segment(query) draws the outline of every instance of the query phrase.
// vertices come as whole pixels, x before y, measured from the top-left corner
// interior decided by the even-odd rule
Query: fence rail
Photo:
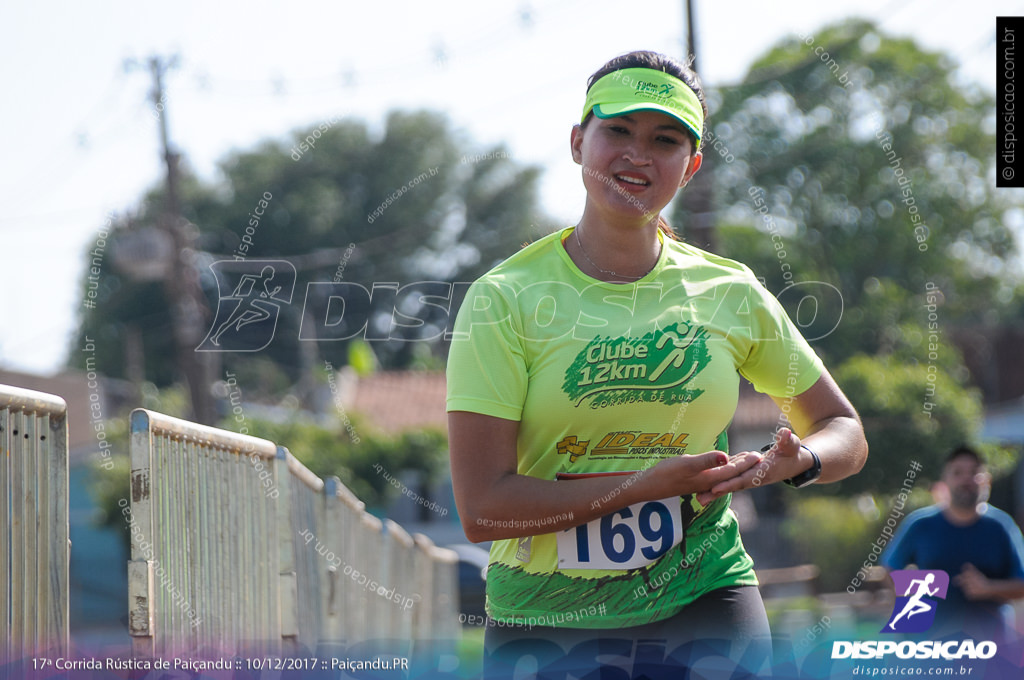
[[[285,448],[265,440],[203,426],[139,408],[131,414],[131,560],[129,564],[129,627],[136,656],[168,656],[176,653],[203,654],[285,655],[318,648],[319,643],[377,639],[434,639],[457,630],[456,556],[452,553],[411,537],[396,523],[366,514],[364,506],[336,477],[321,481]]]
[[[35,656],[65,654],[68,649],[68,566],[69,562],[67,406],[62,398],[52,395],[0,384],[0,525],[6,532],[0,543],[0,663]]]

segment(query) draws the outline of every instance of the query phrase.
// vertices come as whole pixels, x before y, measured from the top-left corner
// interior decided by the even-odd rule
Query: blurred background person
[[[942,633],[965,632],[979,639],[1004,639],[1014,626],[1014,612],[1008,602],[1024,596],[1024,542],[1021,532],[1010,515],[988,504],[991,478],[979,453],[965,445],[951,451],[945,462],[940,482],[932,489],[936,504],[911,513],[903,523],[882,557],[882,563],[888,570],[899,570],[912,566],[924,570],[943,570],[950,575],[950,587],[945,601],[938,605],[934,630]]]

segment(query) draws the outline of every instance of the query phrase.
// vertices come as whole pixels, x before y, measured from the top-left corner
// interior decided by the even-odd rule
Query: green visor
[[[695,92],[680,79],[661,71],[644,68],[631,68],[615,71],[604,76],[592,85],[588,92],[582,116],[584,121],[592,109],[597,117],[604,119],[639,111],[655,111],[665,113],[682,123],[696,137],[696,145],[699,146],[703,127],[703,109]]]

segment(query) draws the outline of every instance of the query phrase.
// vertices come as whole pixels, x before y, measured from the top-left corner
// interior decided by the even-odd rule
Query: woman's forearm
[[[540,479],[518,474],[507,474],[496,480],[484,491],[468,495],[458,507],[466,536],[474,542],[512,538],[555,532],[582,524],[637,502],[648,500],[646,490],[649,485],[644,483],[645,470],[630,475],[555,481]]]
[[[710,452],[694,455],[672,456],[636,473],[554,481],[522,475],[516,471],[516,448],[517,422],[466,412],[451,412],[449,424],[453,487],[459,513],[467,538],[473,542],[520,537],[555,532],[582,524],[638,502],[657,500],[705,491],[722,481],[742,474],[761,461],[761,455],[752,453],[729,458],[725,452]]]
[[[867,458],[867,446],[860,421],[852,417],[836,417],[827,421],[816,431],[802,438],[802,444],[815,452],[820,458],[822,467],[821,476],[818,481],[822,483],[835,482],[855,474],[861,470]]]

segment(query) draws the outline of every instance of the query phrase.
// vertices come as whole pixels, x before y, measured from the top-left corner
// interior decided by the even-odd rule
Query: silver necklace
[[[582,254],[589,264],[602,273],[608,275],[624,279],[639,280],[651,272],[654,268],[660,258],[660,251],[659,256],[648,270],[639,276],[627,275],[623,275],[611,270],[607,270],[599,266],[591,259],[582,245],[579,235],[579,226],[577,225],[573,230],[577,244]]]

